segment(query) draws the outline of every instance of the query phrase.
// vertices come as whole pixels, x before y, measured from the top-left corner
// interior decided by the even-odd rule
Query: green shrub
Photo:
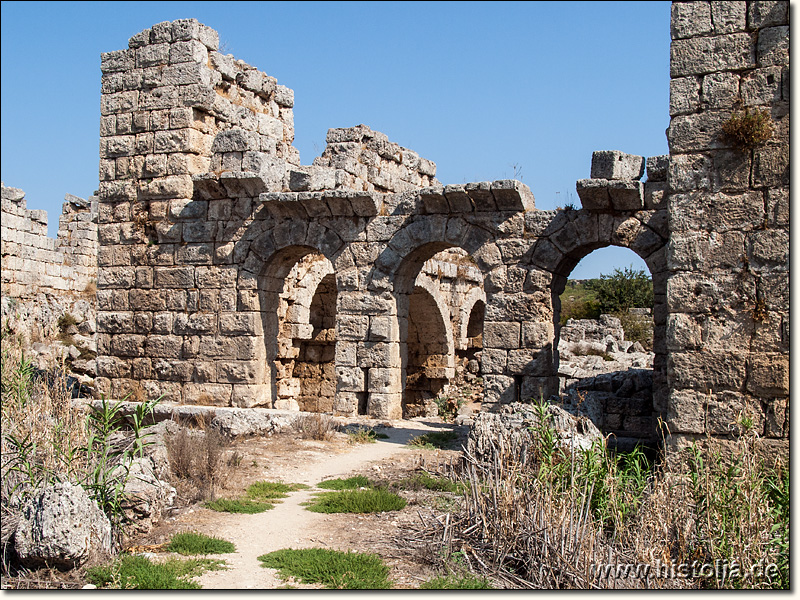
[[[423,471],[412,476],[400,480],[394,483],[393,486],[402,489],[425,489],[435,491],[454,493],[458,493],[464,490],[464,486],[462,482],[457,482],[445,477],[436,477],[425,471]]]
[[[351,444],[375,443],[378,435],[374,430],[360,427],[355,430],[347,432],[348,440]],[[381,434],[385,439],[385,434]]]
[[[372,483],[366,476],[358,475],[349,478],[343,479],[340,478],[327,480],[320,482],[317,487],[334,490],[357,489],[363,487],[372,487]]]
[[[400,510],[406,506],[406,500],[399,496],[382,488],[368,488],[370,489],[347,490],[332,492],[322,492],[306,503],[307,509],[312,512],[327,513],[370,513]]]
[[[320,583],[331,589],[388,589],[392,587],[388,577],[389,569],[378,556],[371,554],[312,548],[303,550],[283,549],[257,557],[264,567],[277,569],[280,576],[284,579],[292,577],[303,583],[310,584]]]
[[[587,282],[587,287],[594,292],[601,314],[611,314],[621,312],[627,313],[629,308],[645,308],[653,306],[654,298],[652,279],[642,270],[636,270],[631,266],[621,270],[616,267],[611,275],[602,274],[599,279],[594,279]]]
[[[219,570],[225,568],[223,561],[208,559],[168,560],[163,563],[155,563],[142,556],[125,555],[108,565],[92,567],[87,570],[87,580],[101,588],[153,590],[158,589],[200,589],[201,585],[189,580],[209,570]]]
[[[235,546],[230,542],[217,538],[194,532],[177,533],[166,548],[168,551],[178,553],[184,555],[215,554],[230,553],[235,552]]]
[[[223,512],[249,514],[261,513],[274,508],[273,504],[269,503],[243,499],[227,499],[222,498],[204,503],[205,507],[218,512]]]
[[[443,431],[439,432],[432,432],[412,438],[408,443],[408,446],[422,448],[430,450],[441,449],[452,449],[454,441],[458,438],[458,434],[453,431]]]
[[[288,484],[281,482],[271,482],[263,481],[251,484],[247,489],[246,494],[249,499],[254,500],[267,500],[282,499],[288,497],[289,492],[297,491],[309,487],[302,484],[296,484],[294,483]]]
[[[771,138],[773,131],[773,125],[771,117],[767,110],[750,109],[746,107],[743,112],[736,112],[722,126],[722,131],[731,138],[738,149],[745,151],[762,145]]]

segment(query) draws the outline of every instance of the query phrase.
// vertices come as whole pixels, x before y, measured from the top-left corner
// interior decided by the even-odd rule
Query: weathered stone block
[[[670,77],[678,77],[696,74],[702,74],[725,70],[738,70],[756,67],[754,43],[748,33],[734,33],[724,35],[674,40],[671,46]]]
[[[520,333],[521,327],[519,322],[486,322],[484,325],[484,346],[487,348],[499,348],[512,349],[520,347]]]
[[[644,157],[628,154],[614,150],[608,151],[595,151],[592,156],[591,175],[591,179],[626,180],[636,180],[640,179],[644,172],[645,161]]]
[[[608,189],[608,181],[604,179],[581,179],[576,182],[576,190],[583,208],[589,210],[608,210],[611,206],[611,202]]]
[[[784,397],[789,395],[789,356],[785,354],[762,354],[760,355],[752,355],[750,359],[750,368],[747,381],[747,390],[757,396],[762,397]]]
[[[714,28],[712,24],[712,12],[710,2],[673,2],[671,8],[671,36],[673,40],[711,33]]]

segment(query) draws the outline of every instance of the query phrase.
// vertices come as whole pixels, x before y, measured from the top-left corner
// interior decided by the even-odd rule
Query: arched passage
[[[336,383],[334,370],[336,286],[332,263],[315,249],[305,246],[290,246],[275,253],[267,262],[258,281],[266,360],[273,408],[327,412],[333,409]]]
[[[653,320],[653,343],[652,386],[633,400],[620,401],[621,395],[616,393],[620,385],[626,385],[626,393],[632,386],[647,389],[647,381],[624,382],[626,374],[603,379],[598,383],[608,394],[594,409],[584,406],[600,429],[614,435],[610,441],[626,448],[638,442],[657,444],[657,420],[666,414],[666,356],[665,333],[666,269],[665,251],[666,237],[666,211],[641,211],[637,213],[598,213],[585,210],[559,212],[533,251],[533,262],[553,274],[550,286],[553,309],[553,361],[554,375],[563,375],[557,349],[561,336],[561,297],[571,272],[582,259],[597,249],[613,246],[628,248],[645,262],[652,278],[654,297],[652,310]],[[588,382],[580,392],[586,392],[590,386]],[[637,376],[632,370],[630,379]]]

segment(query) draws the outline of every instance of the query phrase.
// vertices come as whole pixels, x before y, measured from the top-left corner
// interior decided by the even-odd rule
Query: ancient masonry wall
[[[68,193],[65,198],[56,239],[47,237],[48,216],[45,210],[28,210],[24,192],[20,189],[8,187],[2,184],[2,287],[3,295],[15,298],[31,298],[42,292],[57,294],[85,291],[97,282],[97,252],[98,248],[97,225],[98,205],[97,198],[91,197],[88,201]]]
[[[669,351],[668,379],[669,387],[668,424],[675,443],[682,445],[706,434],[723,437],[732,432],[730,424],[742,415],[751,419],[757,432],[768,438],[765,443],[788,453],[789,411],[789,2],[698,2],[672,3],[670,104],[668,198],[670,224],[667,343]],[[773,135],[763,146],[739,150],[721,129],[726,120],[746,109],[767,111],[775,125]]]
[[[611,245],[630,248],[646,261],[655,282],[653,397],[618,424],[615,434],[654,441],[658,418],[666,418],[675,437],[719,433],[740,407],[760,408],[755,421],[768,436],[785,436],[788,376],[788,174],[788,37],[785,2],[692,2],[673,5],[671,157],[642,158],[611,150],[593,155],[590,179],[579,181],[580,210],[539,211],[527,186],[508,180],[442,186],[435,178],[435,164],[364,126],[328,130],[328,147],[310,166],[302,166],[293,145],[293,93],[262,72],[217,51],[217,33],[192,19],[160,24],[131,38],[128,49],[102,55],[97,388],[118,398],[138,387],[146,396],[187,403],[298,408],[317,401],[334,412],[392,418],[427,410],[432,396],[452,379],[457,353],[480,349],[485,407],[558,393],[558,297],[573,267],[592,250]],[[740,155],[727,145],[718,131],[738,100],[771,108],[777,133],[765,147]]]

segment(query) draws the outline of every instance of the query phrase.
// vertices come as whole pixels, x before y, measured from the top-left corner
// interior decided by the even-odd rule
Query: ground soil
[[[206,589],[271,589],[286,585],[273,569],[262,568],[256,557],[278,549],[315,547],[378,553],[391,568],[390,578],[396,587],[413,588],[435,575],[434,561],[418,551],[409,551],[405,538],[412,523],[420,523],[420,512],[441,512],[446,503],[458,502],[455,496],[421,490],[404,490],[399,492],[409,503],[402,511],[363,515],[312,513],[302,506],[318,489],[313,486],[325,479],[363,474],[373,480],[387,483],[407,477],[420,469],[442,472],[457,462],[459,450],[428,450],[405,445],[411,438],[428,432],[454,428],[436,419],[393,421],[390,426],[375,429],[389,436],[374,443],[353,444],[345,433],[338,433],[329,441],[304,440],[299,434],[285,434],[239,441],[227,453],[236,453],[238,466],[231,466],[216,496],[232,498],[242,496],[249,485],[256,481],[278,481],[307,484],[310,488],[291,493],[271,510],[253,515],[214,512],[198,503],[183,507],[147,534],[130,541],[131,549],[156,559],[164,556],[158,546],[167,542],[178,532],[195,531],[232,541],[236,547],[236,553],[210,557],[225,559],[229,569],[208,572],[195,580]],[[465,443],[468,427],[455,427],[462,436],[460,442]],[[314,587],[290,581],[291,585],[301,588]],[[376,422],[364,422],[374,427]]]

